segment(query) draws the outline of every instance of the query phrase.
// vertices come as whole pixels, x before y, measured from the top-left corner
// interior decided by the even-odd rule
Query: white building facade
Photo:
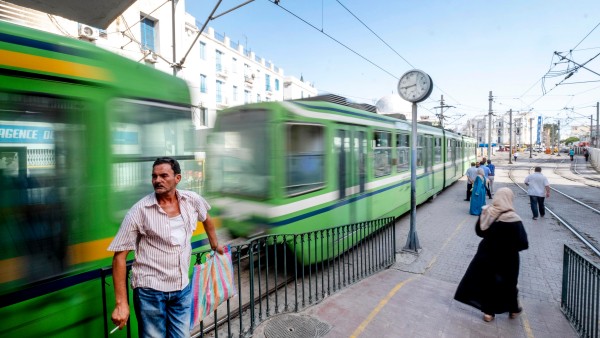
[[[197,129],[213,127],[217,110],[248,103],[306,98],[317,95],[317,89],[310,83],[284,74],[283,70],[271,62],[209,27],[196,39],[200,27],[193,16],[185,12],[185,0],[179,0],[173,7],[171,2],[160,0],[139,0],[132,5],[104,30],[82,24],[57,16],[14,5],[0,0],[0,20],[7,21],[53,33],[87,41],[143,64],[177,76],[186,80],[189,86],[193,105],[192,117]]]

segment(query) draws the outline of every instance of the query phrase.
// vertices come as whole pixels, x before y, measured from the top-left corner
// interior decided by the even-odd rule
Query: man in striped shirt
[[[116,304],[111,320],[121,329],[125,326],[130,314],[126,288],[126,259],[129,251],[135,251],[135,260],[132,266],[131,284],[133,291],[135,313],[138,321],[138,332],[140,337],[190,337],[191,302],[192,298],[189,280],[189,271],[191,256],[191,238],[198,221],[202,222],[212,249],[222,254],[224,249],[218,242],[214,225],[208,213],[210,206],[201,196],[191,191],[177,190],[177,185],[181,179],[181,169],[177,160],[167,157],[157,158],[153,165],[152,180],[154,192],[141,199],[129,210],[108,250],[114,252],[113,263],[113,273]]]

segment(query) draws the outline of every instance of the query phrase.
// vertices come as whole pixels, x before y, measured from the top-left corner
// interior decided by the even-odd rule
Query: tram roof
[[[56,15],[95,27],[105,29],[120,15],[136,1],[134,0],[104,0],[100,1],[94,0],[55,0],[51,1],[29,0],[7,0],[17,5]]]

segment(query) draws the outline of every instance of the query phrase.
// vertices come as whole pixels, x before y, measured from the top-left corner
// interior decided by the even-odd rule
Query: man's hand
[[[114,311],[112,313],[111,319],[113,323],[121,329],[126,325],[130,314],[129,304],[117,304],[115,307]]]
[[[224,254],[224,247],[220,244],[218,244],[216,248],[215,247],[214,251],[220,254]]]

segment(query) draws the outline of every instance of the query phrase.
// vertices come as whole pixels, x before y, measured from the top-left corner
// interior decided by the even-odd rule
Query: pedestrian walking
[[[114,252],[113,263],[113,274],[116,305],[111,317],[113,323],[121,329],[126,325],[130,312],[127,295],[126,279],[126,259],[129,251],[135,251],[135,259],[132,266],[131,285],[133,292],[133,301],[140,337],[190,337],[191,304],[192,298],[189,271],[191,256],[191,237],[196,228],[197,222],[201,221],[212,249],[222,254],[223,246],[218,243],[215,227],[208,213],[210,205],[195,192],[176,189],[181,179],[181,169],[177,160],[167,157],[157,158],[153,164],[152,181],[154,192],[141,199],[129,210],[108,250]]]
[[[486,191],[485,185],[486,181],[484,175],[484,170],[480,167],[477,171],[477,175],[473,185],[471,198],[470,205],[470,215],[480,215],[482,208],[486,203],[485,197]]]
[[[470,200],[472,193],[473,184],[477,175],[477,171],[476,164],[475,162],[471,162],[471,167],[467,170],[465,174],[467,178],[467,186],[466,197],[465,201],[470,201]]]
[[[485,187],[488,198],[492,199],[491,190],[490,192],[489,185],[489,175],[490,171],[486,164],[485,160],[482,160],[479,167],[483,169],[484,171],[484,176],[486,184]]]
[[[515,151],[513,154],[513,158],[515,162],[516,162],[519,155],[518,152]]]
[[[538,216],[545,217],[545,208],[544,204],[545,198],[550,197],[550,185],[548,179],[541,173],[542,169],[538,166],[539,167],[535,167],[534,172],[526,177],[524,181],[525,184],[528,188],[528,193],[530,200],[531,208],[533,215],[533,220],[537,220]]]
[[[523,311],[518,302],[518,281],[520,260],[519,252],[528,248],[528,238],[521,219],[516,213],[513,206],[514,194],[509,188],[503,187],[498,190],[492,204],[484,207],[475,227],[476,235],[482,238],[476,253],[457,288],[454,299],[465,304],[475,307],[483,312],[483,320],[489,322],[493,320],[496,314],[509,312],[509,318],[514,319]]]
[[[487,162],[487,166],[490,172],[488,175],[488,184],[490,195],[493,195],[494,190],[493,187],[495,175],[495,166],[496,165],[492,164],[492,161],[488,159]]]
[[[573,161],[575,152],[573,148],[572,147],[569,151],[570,160]]]
[[[589,156],[589,152],[587,148],[583,150],[583,154],[585,158],[585,161],[588,162]]]

